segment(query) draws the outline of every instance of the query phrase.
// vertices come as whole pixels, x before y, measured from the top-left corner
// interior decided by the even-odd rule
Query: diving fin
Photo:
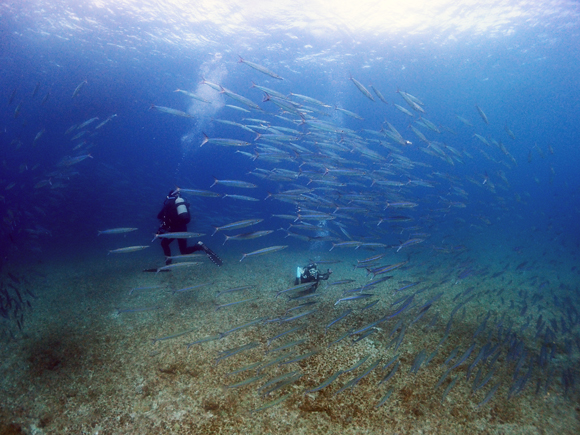
[[[204,244],[201,244],[202,248],[208,257],[215,265],[219,267],[223,264],[223,262],[219,256]]]

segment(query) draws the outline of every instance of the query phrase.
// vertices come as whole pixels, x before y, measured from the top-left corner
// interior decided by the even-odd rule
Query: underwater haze
[[[580,117],[580,7],[573,1],[340,1],[32,0],[0,3],[0,239],[0,433],[53,434],[200,434],[221,433],[372,434],[579,433],[580,367],[580,187],[578,133]],[[158,215],[170,191],[186,199],[192,219],[183,237],[190,247],[201,241],[207,249],[184,257],[172,242],[172,258],[163,256]],[[319,281],[301,282],[301,269],[318,268]]]

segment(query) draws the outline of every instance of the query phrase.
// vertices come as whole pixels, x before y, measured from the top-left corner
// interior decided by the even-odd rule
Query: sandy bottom
[[[499,356],[492,380],[472,394],[475,373],[482,366],[481,378],[491,371],[481,362],[467,381],[466,370],[488,339],[497,344],[498,329],[510,327],[525,342],[528,355],[538,355],[540,346],[535,338],[537,317],[560,319],[561,314],[546,298],[531,304],[535,289],[546,279],[556,289],[560,280],[578,280],[578,275],[564,276],[556,269],[570,270],[569,265],[553,266],[547,259],[526,261],[513,252],[481,253],[458,252],[413,254],[407,264],[387,274],[393,277],[364,292],[375,294],[372,298],[333,305],[347,291],[370,281],[364,269],[354,270],[353,263],[379,252],[343,250],[311,252],[284,251],[239,262],[239,255],[227,257],[221,269],[203,259],[204,265],[166,273],[142,273],[143,268],[159,265],[159,253],[136,253],[119,256],[86,256],[69,262],[55,261],[12,268],[34,289],[38,297],[21,333],[2,344],[0,416],[0,434],[391,434],[395,433],[462,434],[580,434],[578,385],[565,393],[560,371],[572,365],[578,383],[578,347],[566,352],[562,344],[551,363],[552,375],[536,366],[525,389],[508,400],[510,386],[529,369],[531,357],[519,368],[507,358],[507,346]],[[342,262],[320,266],[334,271],[328,283],[351,278],[355,282],[319,287],[318,298],[295,302],[275,292],[292,287],[296,267],[313,258]],[[248,364],[276,360],[284,351],[266,353],[270,348],[303,339],[288,350],[294,357],[315,352],[301,361],[228,375]],[[371,335],[353,344],[356,336],[328,345],[349,330],[358,329],[395,311],[415,292],[408,310],[377,325]],[[292,322],[259,322],[213,340],[186,347],[187,343],[211,337],[260,318],[274,319],[316,309],[313,313]],[[257,389],[277,376],[294,371],[303,376],[265,396]],[[368,355],[368,359],[353,371],[341,375],[325,389],[304,394],[340,370],[346,370]],[[476,350],[435,389],[438,380],[474,341]],[[351,388],[336,394],[348,381],[362,374],[380,358],[380,364]],[[415,373],[409,373],[420,351],[433,358]],[[405,262],[406,255],[389,252],[377,265]],[[382,367],[398,353],[399,369],[386,383],[378,384],[395,366]],[[463,301],[468,301],[456,312],[448,336],[441,345],[452,310]],[[325,326],[350,307],[352,313],[325,332]],[[300,324],[304,328],[266,344],[269,339]],[[215,296],[216,292],[252,284],[252,289]],[[230,356],[222,352],[250,343],[249,349]],[[311,300],[318,303],[286,313],[286,309]],[[498,390],[485,405],[478,406],[498,382]],[[458,355],[447,367],[442,364],[457,346]],[[218,309],[215,305],[247,299],[251,301]],[[225,388],[257,376],[263,377],[236,388]],[[381,407],[375,407],[391,388],[393,394]],[[173,293],[186,287],[208,283],[197,289]],[[361,312],[362,307],[375,300],[379,303]],[[457,384],[442,398],[454,378]],[[490,316],[483,328],[479,328],[489,310]],[[397,293],[401,286],[420,282]],[[156,288],[129,291],[145,286],[160,286]],[[426,311],[425,304],[435,299]],[[186,332],[174,338],[160,339]]]

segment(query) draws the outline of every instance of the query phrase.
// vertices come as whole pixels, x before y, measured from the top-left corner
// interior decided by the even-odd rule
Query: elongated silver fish
[[[413,113],[412,113],[403,107],[399,105],[394,103],[394,106],[400,111],[412,117],[414,117]]]
[[[167,107],[154,105],[155,104],[151,104],[150,109],[150,110],[154,109],[160,112],[166,113],[177,116],[188,118],[193,118],[193,116],[185,112],[175,109]]]
[[[281,290],[276,293],[276,297],[277,297],[282,294],[293,291],[300,290],[304,290],[311,287],[317,283],[315,282],[310,282],[308,283],[304,283],[293,286],[284,290]]]
[[[221,197],[224,198],[229,197],[235,199],[249,201],[261,201],[258,199],[253,197],[242,195],[229,194],[225,194]]]
[[[68,167],[76,164],[88,158],[93,158],[91,154],[85,154],[87,155],[83,155],[75,157],[66,156],[57,163],[57,166],[62,167]]]
[[[475,105],[476,108],[479,114],[483,120],[486,124],[490,124],[489,123],[488,119],[486,115],[481,108],[477,105]]]
[[[458,115],[456,115],[456,118],[464,124],[472,127],[473,125],[470,121],[463,117]]]
[[[214,179],[214,183],[209,187],[213,187],[217,184],[219,184],[231,187],[246,188],[255,188],[259,187],[255,184],[248,182],[237,180],[219,180],[215,177],[213,177]]]
[[[37,144],[35,143],[42,137],[46,130],[47,129],[43,128],[37,133],[33,141],[33,146]]]
[[[74,140],[78,139],[83,136],[88,132],[86,131],[81,131],[71,138],[71,141],[75,141]]]
[[[231,236],[225,235],[226,238],[223,244],[225,244],[228,240],[232,239],[233,240],[248,240],[257,238],[265,236],[270,234],[274,231],[272,230],[261,230],[263,231],[258,231],[246,233],[239,234]]]
[[[412,109],[420,112],[423,113],[425,112],[418,102],[419,100],[416,98],[405,92],[398,90],[397,93],[399,93],[407,103]]]
[[[244,253],[241,259],[240,258],[240,262],[246,258],[245,257],[262,255],[279,251],[284,249],[288,247],[288,245],[279,245],[277,246],[273,246],[265,248],[248,253]]]
[[[244,303],[249,302],[255,301],[259,299],[258,297],[253,297],[248,299],[240,300],[236,301],[222,304],[218,305],[216,305],[215,311],[217,311],[222,308],[230,306]]]
[[[339,107],[335,107],[335,109],[347,115],[356,119],[363,120],[365,119],[361,117],[357,114],[353,112]]]
[[[226,104],[225,107],[227,107],[240,111],[247,113],[252,113],[249,110],[233,105]]]
[[[371,84],[370,86],[373,90],[380,100],[386,104],[388,104],[387,100],[384,97],[381,92],[377,89]]]
[[[87,80],[84,80],[76,87],[72,95],[72,98],[75,98],[79,93],[82,88],[87,84]]]
[[[221,87],[219,84],[216,84],[208,81],[203,78],[202,79],[201,84],[205,84],[212,88],[213,89],[219,92]]]
[[[344,372],[340,370],[335,373],[322,382],[322,383],[315,387],[309,389],[304,392],[304,394],[310,394],[314,392],[316,392],[326,387],[336,380],[336,379]]]
[[[201,262],[183,262],[179,263],[175,263],[161,267],[157,269],[156,274],[157,274],[162,271],[169,270],[180,269],[195,266],[202,264]]]
[[[248,106],[257,110],[263,110],[262,108],[252,101],[247,98],[233,92],[220,86],[220,93],[223,93],[231,98],[236,100]]]
[[[215,192],[197,189],[192,189],[176,187],[175,192],[177,192],[189,194],[197,196],[210,197],[219,197],[222,195],[220,194]]]
[[[210,138],[203,132],[204,139],[201,144],[200,147],[208,143],[212,143],[217,145],[226,146],[232,146],[236,147],[247,146],[252,145],[248,142],[242,141],[237,139],[217,138]]]
[[[515,140],[516,139],[515,135],[511,129],[506,125],[505,128],[506,133],[513,139]]]
[[[243,228],[249,226],[254,225],[263,221],[263,219],[249,219],[247,220],[239,221],[221,226],[214,226],[215,230],[212,236],[216,234],[217,232],[227,230],[233,230]]]
[[[68,128],[65,132],[64,134],[67,135],[69,134],[76,129],[77,124],[74,124]]]
[[[433,131],[438,132],[436,133],[441,133],[440,131],[435,124],[423,117],[421,119],[426,126]]]
[[[127,253],[139,251],[147,248],[150,246],[129,246],[131,247],[126,247],[113,250],[109,250],[109,254],[112,253],[116,254],[119,253]]]
[[[116,114],[112,114],[114,115],[111,115],[106,119],[95,127],[95,130],[100,129],[102,127],[115,117],[118,115]]]
[[[259,375],[254,377],[253,377],[237,383],[229,385],[226,385],[225,388],[230,389],[236,388],[240,387],[245,386],[258,381],[265,377],[265,375]]]
[[[281,403],[287,399],[293,394],[289,393],[285,395],[270,402],[269,402],[258,408],[251,410],[250,413],[251,414],[257,413],[265,410],[275,406]]]
[[[186,232],[167,232],[169,233],[157,234],[156,234],[153,240],[154,240],[158,238],[173,239],[185,239],[201,237],[205,235],[204,233]]]
[[[122,234],[138,230],[138,228],[122,227],[120,228],[116,228],[99,231],[98,232],[98,236],[102,234]]]
[[[320,106],[330,108],[331,106],[326,104],[321,101],[318,100],[304,95],[292,93],[289,94],[300,99],[301,99],[307,102],[319,105]]]
[[[32,94],[32,98],[34,98],[37,94],[40,86],[40,82],[37,82],[37,83],[34,89]]]
[[[338,299],[335,303],[334,305],[336,305],[340,303],[340,302],[356,300],[365,299],[374,296],[374,294],[363,293],[359,293],[359,294]]]
[[[189,97],[197,100],[203,102],[207,103],[211,103],[211,102],[195,94],[184,90],[178,89],[173,92],[178,92],[183,94]]]
[[[258,64],[248,61],[247,61],[240,56],[239,55],[240,58],[239,63],[243,63],[258,71],[270,76],[274,78],[279,80],[283,80],[283,78],[266,68]]]
[[[418,244],[424,241],[424,239],[416,238],[412,239],[410,239],[406,241],[401,243],[397,249],[396,252],[399,252],[402,248],[417,244]]]
[[[82,129],[100,118],[96,117],[93,117],[80,124],[76,129],[78,130],[82,130]]]
[[[350,79],[355,85],[363,95],[364,95],[372,101],[374,102],[375,101],[374,99],[368,90],[358,81],[351,76],[350,75]]]
[[[49,90],[41,102],[41,105],[44,105],[48,99],[49,99],[51,94]]]

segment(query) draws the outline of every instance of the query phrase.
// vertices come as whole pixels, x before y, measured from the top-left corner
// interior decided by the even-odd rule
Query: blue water
[[[36,1],[0,6],[2,32],[0,74],[0,212],[1,262],[4,282],[11,282],[5,273],[45,261],[68,261],[75,252],[98,256],[128,245],[151,245],[145,267],[163,265],[162,249],[150,240],[160,224],[155,218],[168,191],[177,187],[252,196],[259,202],[186,195],[194,217],[188,229],[208,234],[202,239],[230,264],[239,262],[242,254],[275,245],[288,245],[289,254],[300,258],[323,257],[333,244],[351,239],[385,244],[381,249],[399,261],[416,259],[426,271],[432,252],[469,252],[469,264],[453,259],[448,265],[455,277],[468,267],[491,274],[502,269],[537,275],[511,290],[540,291],[551,308],[565,316],[562,297],[578,308],[578,249],[580,245],[579,150],[577,143],[580,107],[579,7],[573,2],[490,2],[456,9],[445,3],[438,9],[389,10],[383,5],[350,9],[341,4],[331,13],[318,3],[247,9],[244,3],[184,5],[159,2],[88,3]],[[305,241],[287,234],[315,235],[288,227],[291,221],[272,217],[273,213],[298,216],[300,207],[342,216],[325,224],[336,240]],[[289,95],[295,93],[318,99],[332,107],[322,108],[294,97],[289,99],[326,113],[281,114],[293,123],[276,117],[282,113],[252,83]],[[214,121],[218,119],[259,126],[243,118],[258,118],[268,125],[295,129],[303,133],[295,141],[271,144],[246,130]],[[238,231],[276,230],[265,238],[222,245],[223,235],[210,236],[214,227],[253,217],[265,220],[258,225]],[[567,368],[580,350],[577,322],[560,339]],[[291,189],[321,187],[311,178],[344,184],[331,190],[314,190],[289,202],[276,199],[276,195]],[[439,128],[439,134],[417,123],[421,117],[396,91],[405,91],[424,102],[425,117]],[[250,99],[264,110],[253,110],[202,83],[203,78]],[[359,136],[322,132],[304,122],[312,116]],[[212,187],[213,178],[249,181],[258,185],[255,189]],[[98,230],[132,226],[140,229],[124,238],[95,237]],[[248,141],[252,145],[236,148],[202,143],[204,136]],[[410,145],[403,146],[379,133],[390,122]],[[239,55],[284,77],[280,81],[238,62]],[[70,140],[80,130],[64,135],[68,128],[98,116],[81,139]],[[23,328],[14,326],[18,316],[5,315],[8,340],[20,337]],[[337,211],[353,204],[343,196],[359,194],[364,213]],[[436,154],[410,130],[411,124],[443,150],[443,155]],[[310,142],[316,132],[335,145],[347,147],[343,152]],[[387,202],[404,200],[419,204],[413,209],[383,209]],[[152,104],[188,112],[190,119],[149,109]],[[274,163],[266,159],[266,144],[286,154]],[[356,168],[360,175],[332,177],[332,169]],[[351,76],[364,85],[376,99],[373,103],[349,80]],[[425,241],[411,247],[398,248],[415,233]],[[409,216],[412,222],[378,222],[391,215]],[[398,188],[372,185],[380,179],[406,183]],[[174,90],[194,92],[211,102],[203,104]],[[364,146],[381,156],[380,162],[360,154]],[[292,171],[296,179],[275,179],[280,170]],[[365,120],[355,119],[335,110],[336,106],[356,113]],[[68,166],[65,159],[90,154],[89,158]],[[389,104],[380,102],[370,85],[381,91]],[[542,307],[532,317],[520,316],[534,326]],[[395,103],[412,112],[413,118],[395,109]],[[486,113],[489,125],[479,116],[476,105]],[[477,133],[490,141],[486,146],[473,135]],[[242,107],[251,113],[228,108],[226,104]],[[261,169],[271,171],[268,177],[259,177]],[[473,126],[463,124],[456,115],[466,118]],[[281,273],[293,275],[293,264]],[[116,114],[98,130],[94,127]],[[74,99],[73,91],[86,80]],[[492,140],[504,145],[507,155]],[[577,395],[578,387],[565,387]],[[577,366],[572,377],[578,383]]]

